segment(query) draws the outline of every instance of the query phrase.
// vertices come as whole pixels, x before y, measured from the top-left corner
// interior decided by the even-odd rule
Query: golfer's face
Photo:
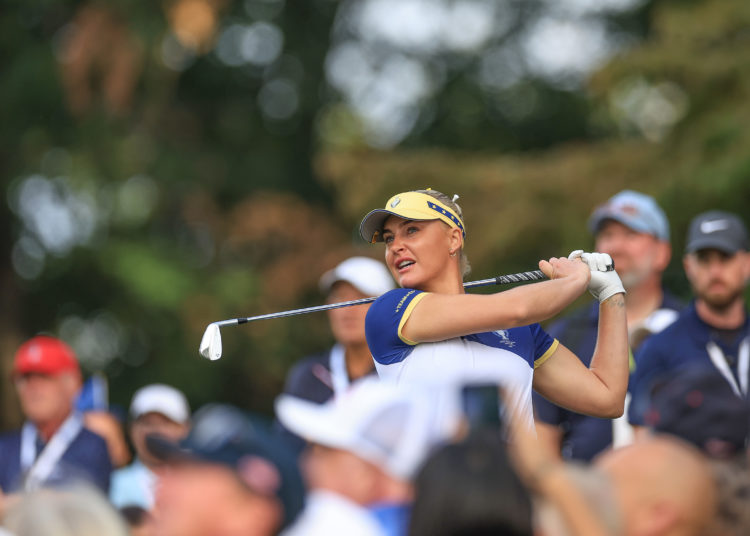
[[[447,225],[438,220],[419,221],[409,220],[395,216],[391,216],[385,222],[383,232],[383,238],[385,245],[385,261],[395,280],[404,288],[423,288],[440,276],[445,269],[449,258],[451,244]]]

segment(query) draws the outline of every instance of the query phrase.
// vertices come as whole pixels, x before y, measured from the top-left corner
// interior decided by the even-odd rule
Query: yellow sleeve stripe
[[[409,318],[414,308],[428,293],[423,292],[414,297],[405,310],[400,320],[397,333],[399,338],[405,343],[409,345],[414,346],[419,344],[406,338],[402,335],[402,331],[403,327]]]
[[[534,361],[534,370],[540,366],[545,363],[558,348],[559,342],[556,338],[545,353],[540,357]]]

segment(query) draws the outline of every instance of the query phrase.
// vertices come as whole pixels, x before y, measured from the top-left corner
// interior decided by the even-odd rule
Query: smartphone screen
[[[470,429],[487,428],[491,427],[498,429],[502,426],[502,402],[498,385],[494,384],[471,384],[463,387],[461,392],[462,398],[462,408]]]

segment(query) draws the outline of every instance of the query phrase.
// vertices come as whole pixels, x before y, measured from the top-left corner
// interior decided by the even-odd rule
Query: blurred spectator
[[[154,454],[168,462],[169,466],[160,477],[154,512],[155,534],[159,536],[248,536],[276,534],[296,517],[303,505],[304,487],[293,456],[279,440],[272,436],[268,427],[231,406],[214,404],[203,407],[195,413],[191,430],[187,438],[178,444],[157,436],[147,436],[148,447]]]
[[[464,440],[456,444],[444,446],[429,457],[415,479],[416,494],[409,531],[410,536],[447,536],[493,534],[512,536],[532,535],[532,506],[530,494],[523,485],[509,461],[507,453],[498,433],[487,430],[477,433],[472,433]]]
[[[678,370],[655,386],[650,396],[650,406],[644,417],[645,424],[658,433],[665,433],[676,436],[694,445],[712,459],[721,459],[744,458],[750,427],[750,407],[746,401],[736,396],[727,382],[718,371],[701,367],[692,366],[682,370]]]
[[[589,221],[589,227],[595,238],[594,250],[610,254],[627,292],[625,299],[631,350],[635,351],[646,336],[660,331],[675,319],[682,304],[663,289],[661,279],[671,257],[669,226],[665,214],[652,197],[634,191],[626,190],[617,194],[595,210]],[[579,414],[560,407],[534,392],[534,405],[537,416],[537,427],[540,440],[547,442],[565,458],[588,461],[613,443],[613,421]],[[596,344],[600,304],[594,303],[552,324],[546,331],[575,353],[588,366]],[[618,438],[618,443],[628,443],[628,431],[621,428],[621,423],[627,425],[624,420],[615,422],[615,428],[623,437]]]
[[[43,489],[34,491],[21,497],[19,501],[9,508],[4,518],[4,526],[15,536],[125,536],[129,534],[127,527],[121,518],[99,491],[93,488],[78,486],[56,489]]]
[[[589,466],[576,467],[562,460],[550,442],[538,441],[533,430],[529,429],[519,414],[506,413],[508,427],[512,441],[508,444],[514,467],[535,498],[534,516],[539,535],[550,536],[601,536],[607,534],[621,534],[621,516],[610,485],[602,475]]]
[[[47,336],[37,336],[24,343],[16,353],[13,368],[14,382],[26,421],[21,430],[0,437],[0,489],[6,492],[21,490],[31,491],[43,486],[60,484],[78,480],[90,481],[106,493],[110,482],[111,463],[104,439],[84,428],[82,415],[74,410],[74,402],[81,385],[81,374],[77,360],[71,348],[60,340]]]
[[[306,357],[293,367],[287,376],[284,393],[321,404],[346,391],[352,381],[375,373],[374,364],[365,336],[364,324],[369,304],[329,310],[328,317],[332,333],[336,342],[331,349]],[[394,288],[393,280],[383,263],[366,257],[351,257],[327,272],[320,278],[320,288],[328,303],[347,301],[380,295]],[[302,441],[295,441],[296,446],[302,448]]]
[[[162,384],[152,384],[141,388],[134,394],[130,407],[130,436],[137,455],[136,460],[126,468],[115,471],[112,476],[112,484],[109,498],[116,507],[139,506],[150,511],[154,504],[154,492],[157,480],[156,471],[162,466],[162,461],[150,453],[146,445],[146,436],[152,434],[159,435],[169,440],[177,442],[185,438],[190,428],[190,409],[185,395],[173,387]]]
[[[413,492],[411,480],[436,438],[435,415],[427,397],[419,395],[416,388],[407,391],[391,382],[371,378],[359,382],[341,397],[322,405],[283,394],[276,402],[277,417],[283,425],[311,442],[305,454],[304,471],[309,490],[306,508],[296,524],[287,531],[287,536],[340,534],[359,535],[405,534]]]
[[[718,371],[738,398],[747,399],[750,376],[750,322],[744,300],[743,292],[750,276],[750,259],[747,230],[741,219],[731,213],[712,211],[695,216],[689,227],[683,264],[695,296],[694,302],[680,314],[678,319],[661,333],[650,338],[637,355],[637,367],[632,379],[633,400],[628,416],[633,425],[643,425],[645,412],[649,405],[649,394],[655,383],[687,366],[700,367]]]
[[[716,514],[717,500],[717,489],[708,461],[695,447],[679,440],[663,436],[645,439],[634,444],[607,452],[596,460],[596,466],[606,474],[612,482],[624,525],[624,536],[649,534],[653,536],[674,535],[688,536],[705,534]]]
[[[600,529],[595,532],[587,533],[575,530],[571,527],[556,503],[543,496],[537,497],[534,503],[535,536],[582,536],[586,534],[622,535],[622,521],[619,509],[610,480],[599,470],[589,465],[584,465],[580,463],[566,463],[561,469],[570,487],[580,493],[582,499],[589,508],[591,513],[600,524]]]
[[[649,408],[645,415],[645,423],[658,433],[664,433],[676,436],[698,447],[713,461],[712,466],[718,485],[718,511],[715,534],[732,535],[750,534],[750,510],[748,503],[750,496],[750,479],[747,468],[746,450],[750,425],[750,407],[746,401],[736,396],[727,382],[718,371],[699,367],[689,367],[667,378],[653,389]]]

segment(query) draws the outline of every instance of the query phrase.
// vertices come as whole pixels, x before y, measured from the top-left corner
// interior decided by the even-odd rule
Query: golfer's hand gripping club
[[[618,274],[615,270],[614,263],[610,255],[603,253],[587,253],[582,250],[574,250],[567,258],[572,259],[580,258],[588,266],[591,271],[591,276],[587,289],[600,303],[617,293],[626,293]]]

